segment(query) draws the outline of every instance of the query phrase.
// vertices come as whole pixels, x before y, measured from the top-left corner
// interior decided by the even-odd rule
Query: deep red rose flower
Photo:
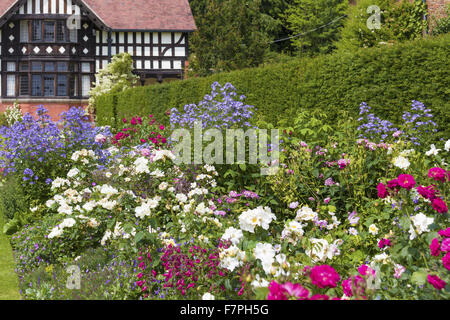
[[[377,187],[378,193],[378,197],[383,199],[387,197],[388,195],[388,193],[386,187],[383,183],[379,183]]]
[[[440,213],[447,213],[448,209],[445,202],[442,199],[438,198],[434,198],[432,202],[433,209]]]
[[[413,176],[408,174],[400,174],[398,177],[398,184],[403,188],[410,190],[414,187],[416,183]]]

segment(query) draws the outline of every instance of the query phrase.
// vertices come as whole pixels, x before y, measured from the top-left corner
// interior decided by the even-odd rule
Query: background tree
[[[348,0],[294,0],[285,13],[286,19],[291,35],[300,34],[312,30],[328,23],[346,14],[348,4]],[[292,43],[297,49],[300,54],[314,55],[320,53],[328,53],[335,49],[334,42],[340,38],[340,30],[344,24],[344,19],[340,19],[334,23],[322,28],[299,37],[293,38]]]
[[[263,60],[265,54],[269,47],[269,40],[280,26],[274,18],[261,10],[262,6],[262,0],[191,0],[190,3],[198,29],[190,39],[192,54],[190,58],[190,65],[194,73],[198,75],[207,75],[212,73],[258,66]]]

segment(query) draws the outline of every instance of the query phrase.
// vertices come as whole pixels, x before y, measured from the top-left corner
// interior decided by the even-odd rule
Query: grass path
[[[8,238],[3,233],[3,217],[0,212],[0,300],[16,300],[21,299],[19,292],[18,284],[18,280],[17,276],[14,271],[14,262],[12,253],[12,249],[9,242]]]

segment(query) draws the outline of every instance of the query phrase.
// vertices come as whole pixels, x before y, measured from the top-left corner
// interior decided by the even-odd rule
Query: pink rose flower
[[[448,270],[450,271],[450,251],[449,253],[448,251],[442,259],[443,266]]]
[[[309,295],[309,291],[299,284],[294,284],[290,282],[287,282],[282,285],[285,291],[288,295],[288,296],[293,297],[299,298],[300,300],[304,300],[308,299]]]
[[[443,240],[441,246],[441,251],[444,252],[449,252],[450,250],[450,238],[447,238]]]
[[[394,276],[395,278],[399,279],[404,272],[406,271],[406,268],[404,266],[400,265],[395,265],[394,270],[395,271]]]
[[[435,198],[436,198],[436,192],[433,188],[433,186],[424,187],[420,185],[416,188],[416,189],[419,194],[423,197],[427,199],[432,200]]]

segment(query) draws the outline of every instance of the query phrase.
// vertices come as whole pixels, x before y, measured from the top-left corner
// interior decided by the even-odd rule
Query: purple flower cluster
[[[376,117],[373,113],[369,113],[371,108],[364,101],[360,106],[360,115],[364,115],[357,120],[362,124],[357,129],[363,133],[358,137],[372,140],[377,139],[381,142],[385,141],[388,137],[398,138],[401,136],[419,146],[421,138],[425,135],[437,132],[437,124],[430,119],[434,116],[430,113],[432,109],[427,109],[423,103],[422,103],[413,99],[410,111],[405,111],[402,116],[403,123],[401,125],[405,129],[400,131],[390,122]]]
[[[23,120],[17,122],[9,127],[0,127],[0,135],[4,140],[3,148],[0,149],[0,167],[5,168],[5,174],[13,173],[17,173],[23,176],[22,180],[26,181],[30,180],[34,181],[39,179],[36,173],[50,162],[52,163],[70,157],[71,152],[84,148],[91,149],[102,155],[100,143],[95,142],[95,136],[102,131],[102,134],[110,136],[109,129],[102,130],[92,126],[85,115],[85,111],[81,108],[72,108],[67,112],[61,113],[61,122],[53,122],[48,114],[48,111],[43,106],[39,106],[36,113],[36,117],[28,113],[23,116]],[[45,181],[50,177],[45,177],[41,181]]]
[[[222,87],[218,82],[214,82],[211,86],[212,90],[210,95],[205,95],[202,101],[197,104],[184,105],[184,113],[180,113],[176,108],[171,109],[170,122],[173,129],[177,126],[185,128],[193,128],[196,122],[201,122],[203,128],[215,128],[219,129],[234,128],[251,128],[250,120],[253,116],[255,107],[242,103],[246,96],[240,96],[238,100],[236,90],[229,82]]]
[[[373,113],[369,113],[371,107],[368,106],[364,101],[360,106],[360,115],[364,115],[357,120],[360,122],[366,120],[366,122],[361,124],[357,129],[364,132],[359,137],[361,138],[373,140],[376,138],[381,137],[381,141],[384,141],[387,137],[391,135],[391,132],[395,132],[399,130],[392,126],[394,125],[392,123],[386,120],[383,120],[378,117],[376,117]]]

